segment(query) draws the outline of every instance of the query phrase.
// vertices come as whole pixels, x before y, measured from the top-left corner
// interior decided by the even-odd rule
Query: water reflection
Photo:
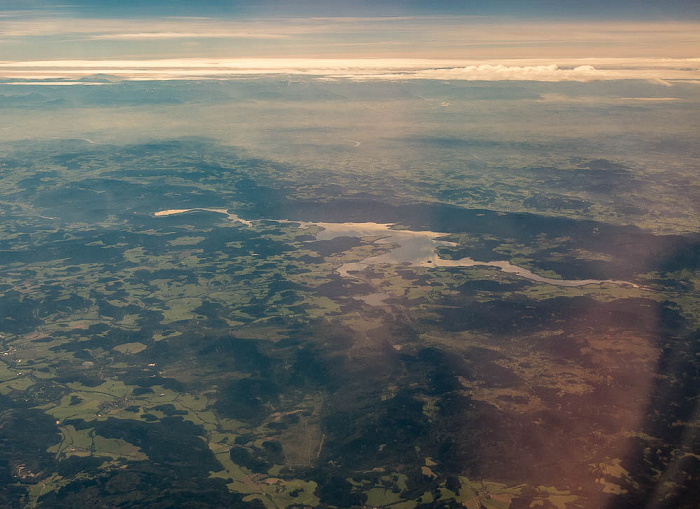
[[[359,262],[345,263],[336,270],[343,277],[352,277],[351,273],[361,271],[370,266],[380,264],[406,264],[425,267],[464,267],[485,266],[496,267],[503,271],[537,282],[565,287],[575,287],[596,284],[613,284],[638,288],[636,284],[627,281],[590,279],[573,280],[555,279],[538,275],[525,268],[514,265],[507,261],[478,261],[468,257],[455,260],[441,258],[436,250],[443,246],[453,246],[457,244],[439,239],[446,234],[440,232],[401,230],[395,229],[395,225],[380,223],[323,223],[305,223],[303,224],[320,226],[324,229],[316,236],[317,240],[330,240],[343,236],[364,237],[381,236],[377,243],[393,246],[389,252],[377,256],[369,257]]]

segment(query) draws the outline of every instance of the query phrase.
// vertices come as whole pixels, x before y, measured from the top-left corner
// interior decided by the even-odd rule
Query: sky
[[[343,2],[312,0],[205,0],[196,2],[180,0],[32,0],[16,1],[0,0],[0,80],[77,79],[95,74],[109,74],[122,79],[219,79],[229,76],[268,74],[314,75],[326,78],[578,81],[621,79],[641,79],[666,83],[700,80],[700,2],[693,0],[604,0],[460,0],[394,0],[388,1],[350,0]]]
[[[687,19],[700,17],[700,4],[693,0],[457,0],[203,0],[0,0],[0,9],[44,9],[70,11],[75,14],[90,17],[171,15],[176,16],[271,16],[282,17],[297,16],[301,17],[320,16],[326,17],[345,16],[457,15],[504,16],[546,18],[625,19]]]

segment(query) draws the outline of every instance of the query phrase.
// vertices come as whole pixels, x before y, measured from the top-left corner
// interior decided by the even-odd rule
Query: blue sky
[[[0,0],[0,10],[30,9],[46,9],[68,11],[79,15],[91,17],[175,15],[173,16],[282,16],[379,16],[456,14],[519,17],[547,19],[555,18],[598,19],[698,19],[700,15],[700,2],[693,0],[429,0],[348,0],[342,1],[314,0],[82,0]]]

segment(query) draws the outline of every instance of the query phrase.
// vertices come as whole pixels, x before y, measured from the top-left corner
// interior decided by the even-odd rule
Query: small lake
[[[230,213],[227,209],[213,208],[190,208],[188,209],[172,209],[162,210],[154,213],[154,217],[161,217],[184,214],[194,212],[211,212],[226,215],[231,222],[239,222],[248,226],[252,226],[251,222],[240,218],[238,215]]]

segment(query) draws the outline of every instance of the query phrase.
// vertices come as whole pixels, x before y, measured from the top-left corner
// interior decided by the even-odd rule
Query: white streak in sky
[[[211,38],[238,38],[261,39],[286,39],[288,36],[284,34],[247,32],[241,32],[233,31],[231,32],[150,32],[128,33],[121,33],[94,35],[89,37],[90,40],[144,40],[167,39]]]
[[[221,59],[193,58],[188,59],[124,60],[57,60],[12,62],[0,60],[0,79],[19,80],[70,80],[98,74],[107,74],[123,80],[194,80],[235,78],[271,75],[292,75],[326,79],[381,80],[518,81],[560,82],[565,81],[584,82],[614,80],[642,80],[664,83],[680,80],[691,83],[700,79],[700,58],[667,59],[655,58],[625,58],[575,59],[553,62],[542,59],[513,59],[498,61],[476,61],[413,59],[357,59],[259,58]]]

